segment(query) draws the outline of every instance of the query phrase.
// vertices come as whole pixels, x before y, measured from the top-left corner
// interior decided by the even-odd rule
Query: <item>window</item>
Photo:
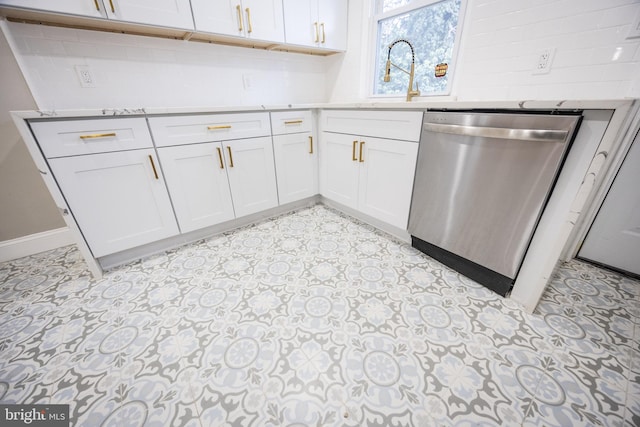
[[[439,95],[446,95],[450,93],[451,77],[455,61],[456,46],[460,31],[461,18],[465,0],[377,0],[377,12],[374,23],[377,27],[377,35],[376,62],[373,95],[402,95],[407,92],[409,76],[394,67],[391,70],[391,81],[383,82],[389,44],[398,39],[406,39],[413,45],[415,53],[415,79],[422,96]],[[392,48],[391,61],[399,67],[408,71],[411,64],[411,51],[407,43],[399,43]]]

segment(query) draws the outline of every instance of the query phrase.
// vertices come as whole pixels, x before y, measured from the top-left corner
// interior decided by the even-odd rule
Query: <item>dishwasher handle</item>
[[[483,127],[463,125],[428,123],[423,123],[423,130],[438,133],[443,133],[466,136],[506,139],[541,142],[561,142],[565,140],[568,134],[567,130],[549,130],[527,129],[517,129],[490,127]]]

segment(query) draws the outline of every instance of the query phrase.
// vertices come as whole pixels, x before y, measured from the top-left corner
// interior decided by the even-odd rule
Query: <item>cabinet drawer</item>
[[[294,111],[272,112],[271,115],[271,120],[273,135],[287,134],[307,132],[311,132],[312,128],[312,113],[308,110],[304,110],[300,111]]]
[[[93,154],[145,148],[153,148],[153,143],[146,122],[144,118],[130,118],[51,121],[44,121],[30,122],[30,126],[46,158],[53,158],[89,154]]]
[[[258,113],[218,114],[152,117],[148,121],[157,147],[227,140],[265,136],[271,135],[271,130],[268,112],[264,112]]]
[[[350,110],[322,110],[320,117],[320,127],[322,131],[342,133],[410,141],[419,141],[422,124],[422,111],[372,111]]]

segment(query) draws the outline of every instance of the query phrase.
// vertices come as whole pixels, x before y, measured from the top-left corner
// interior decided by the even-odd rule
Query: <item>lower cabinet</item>
[[[418,147],[417,142],[411,142],[326,132],[322,132],[321,148],[322,156],[321,162],[323,182],[322,191],[323,196],[401,229],[406,229],[408,220]]]
[[[221,143],[206,143],[202,144],[158,148],[158,152],[179,225],[182,232],[188,232],[236,218],[235,217],[226,169],[223,158]]]
[[[318,194],[318,169],[317,148],[311,132],[278,135],[273,137],[273,141],[279,199],[281,204],[297,201]]]
[[[99,257],[173,236],[179,232],[158,160],[155,156],[155,149],[145,149],[66,157],[49,159],[49,164],[73,214],[94,256]]]
[[[163,147],[158,149],[160,158],[181,231],[188,232],[275,207],[278,203],[271,137],[261,137],[231,141]]]
[[[255,138],[223,142],[223,145],[228,167],[227,171],[235,210],[236,217],[252,214],[278,206],[278,197],[272,143],[271,137]]]

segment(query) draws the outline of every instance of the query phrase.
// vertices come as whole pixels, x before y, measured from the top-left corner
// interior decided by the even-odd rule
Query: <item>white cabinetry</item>
[[[158,151],[181,231],[185,233],[227,221],[235,218],[227,174],[223,157],[221,143],[207,143],[168,147],[161,147]]]
[[[198,31],[280,43],[284,42],[284,29],[282,0],[191,0],[196,30]]]
[[[358,111],[338,111],[324,110],[321,115],[321,124],[323,132],[321,136],[321,194],[325,197],[403,230],[407,227],[421,124],[422,112]],[[407,140],[389,139],[394,137],[411,138]],[[368,135],[383,136],[387,138],[372,137]]]
[[[273,140],[279,199],[281,204],[297,201],[318,194],[318,164],[317,149],[312,130],[312,113],[308,111],[271,112],[271,117],[273,132]]]
[[[194,29],[189,0],[58,0],[54,1],[46,0],[0,0],[0,6],[7,6],[25,9],[98,18],[106,18],[110,20],[184,29]]]
[[[149,118],[149,123],[155,139],[162,165],[165,170],[167,183],[182,232],[191,231],[278,206],[278,200],[268,113],[230,114],[158,117]]]
[[[244,216],[278,206],[278,199],[272,142],[270,137],[265,137],[223,142],[228,166],[228,173],[236,217]]]
[[[348,0],[284,0],[285,39],[288,44],[316,47],[342,51],[346,50],[347,44],[347,30]]]
[[[8,6],[26,9],[31,9],[57,13],[62,13],[67,14],[84,16],[98,18],[106,18],[106,10],[101,0],[59,0],[55,1],[47,0],[0,0],[0,6]]]
[[[54,176],[94,256],[101,257],[176,235],[178,230],[171,204],[145,122],[142,117],[121,119],[81,120],[45,122],[32,122],[31,127],[45,154]],[[124,145],[129,144],[132,149],[119,151]]]
[[[106,10],[109,19],[129,22],[184,29],[194,29],[191,11],[191,6],[189,0],[102,0],[103,6]]]

